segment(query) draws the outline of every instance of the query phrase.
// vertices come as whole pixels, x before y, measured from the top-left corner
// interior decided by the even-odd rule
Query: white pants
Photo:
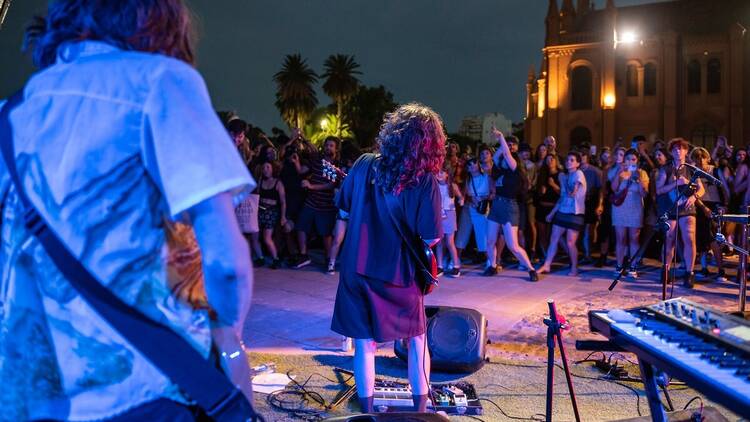
[[[455,242],[458,249],[465,249],[470,237],[472,228],[473,228],[478,251],[482,252],[486,252],[487,234],[487,216],[477,213],[475,207],[467,204],[462,209],[458,224],[458,229]]]

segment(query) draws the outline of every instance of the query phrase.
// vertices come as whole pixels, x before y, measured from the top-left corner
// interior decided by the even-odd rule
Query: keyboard
[[[750,416],[750,324],[745,320],[681,298],[675,298],[648,306],[622,311],[589,311],[589,324],[592,331],[601,333],[616,345],[638,356],[641,372],[644,373],[644,365],[650,365],[678,379],[734,412],[745,417]],[[651,411],[661,408],[661,403],[656,403]],[[650,370],[646,368],[647,377]]]

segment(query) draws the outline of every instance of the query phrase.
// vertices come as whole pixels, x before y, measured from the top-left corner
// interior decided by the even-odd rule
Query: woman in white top
[[[442,272],[444,264],[443,258],[444,254],[443,248],[447,249],[452,262],[450,270],[445,266],[447,275],[458,278],[461,274],[460,269],[461,265],[455,243],[455,233],[457,229],[456,218],[456,201],[458,201],[459,205],[463,205],[463,197],[458,186],[454,183],[450,174],[446,168],[449,163],[446,162],[446,165],[437,175],[438,186],[440,191],[442,204],[442,223],[444,235],[443,240],[440,244],[436,245],[436,255],[439,267],[437,271]]]
[[[471,157],[466,163],[466,167],[468,171],[465,184],[465,204],[463,208],[469,210],[462,213],[462,217],[468,216],[470,222],[473,229],[478,250],[482,255],[486,255],[487,223],[487,216],[489,212],[490,197],[490,178],[488,174],[483,173],[477,159]],[[458,247],[462,249],[466,246],[470,232],[463,236],[459,236],[456,242]],[[466,224],[462,221],[460,225]]]
[[[581,155],[576,152],[569,152],[565,164],[566,172],[558,174],[561,190],[560,198],[556,205],[545,219],[553,224],[549,247],[544,264],[539,268],[538,273],[546,273],[550,272],[551,265],[557,251],[557,246],[562,235],[566,234],[568,252],[571,262],[570,276],[577,276],[577,257],[578,253],[576,244],[578,236],[584,225],[586,181],[583,172],[579,169],[581,162]]]

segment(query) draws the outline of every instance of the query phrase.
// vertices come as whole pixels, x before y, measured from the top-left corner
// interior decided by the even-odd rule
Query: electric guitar
[[[332,163],[324,159],[321,159],[322,173],[323,177],[335,184],[339,184],[347,177],[347,173],[340,168],[336,166]]]

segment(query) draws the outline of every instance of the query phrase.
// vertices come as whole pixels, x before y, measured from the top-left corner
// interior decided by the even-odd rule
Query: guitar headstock
[[[322,173],[323,177],[332,182],[337,183],[343,180],[347,176],[345,172],[341,169],[330,162],[324,159],[321,160],[322,168]]]

